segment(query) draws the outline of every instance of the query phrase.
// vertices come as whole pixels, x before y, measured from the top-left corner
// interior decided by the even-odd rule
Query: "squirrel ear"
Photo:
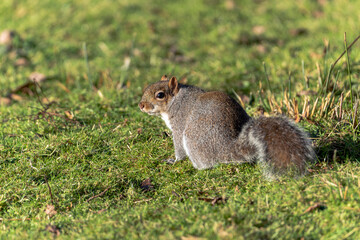
[[[164,75],[161,77],[161,81],[168,81],[169,80],[167,76],[168,75]]]
[[[177,77],[172,77],[169,81],[168,85],[171,93],[174,95],[176,95],[177,94],[179,90],[178,86],[178,82],[176,78]]]

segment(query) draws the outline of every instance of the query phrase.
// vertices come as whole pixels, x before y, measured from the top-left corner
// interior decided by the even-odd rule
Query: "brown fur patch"
[[[307,145],[306,141],[303,137],[299,129],[288,123],[288,121],[282,118],[265,118],[263,117],[258,119],[260,128],[264,136],[264,141],[266,144],[266,152],[269,159],[266,160],[279,170],[284,170],[296,166],[300,172],[304,172],[306,165],[306,159],[308,155],[306,145]]]

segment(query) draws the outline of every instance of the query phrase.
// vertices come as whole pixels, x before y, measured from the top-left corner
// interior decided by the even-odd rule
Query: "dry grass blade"
[[[316,65],[317,69],[318,81],[318,86],[322,87],[322,82],[321,73],[321,69],[319,64],[317,61]]]
[[[310,107],[309,106],[309,99],[306,95],[305,98],[303,107],[302,116],[303,118],[307,118],[309,115],[309,111]]]
[[[343,112],[343,102],[344,96],[342,91],[339,103],[339,115],[338,120],[342,120]]]
[[[240,103],[243,108],[245,108],[245,105],[240,96],[232,89],[233,92],[236,97]]]
[[[292,102],[293,104],[294,114],[295,118],[295,122],[298,122],[296,123],[300,122],[301,119],[299,114],[298,103],[295,99],[295,97]]]
[[[316,98],[315,103],[314,102],[313,108],[310,115],[310,118],[312,118],[314,114],[317,107],[317,105],[319,98]]]
[[[353,117],[352,116],[353,120],[353,124],[352,122],[353,128],[354,130],[357,126],[359,121],[358,120],[358,116],[357,112],[358,113],[359,100],[358,98],[354,106]]]

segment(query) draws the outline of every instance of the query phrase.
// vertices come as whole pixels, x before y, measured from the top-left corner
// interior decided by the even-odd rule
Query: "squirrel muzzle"
[[[141,111],[150,115],[157,115],[158,113],[159,112],[155,109],[154,105],[148,102],[145,102],[141,101],[138,105]]]

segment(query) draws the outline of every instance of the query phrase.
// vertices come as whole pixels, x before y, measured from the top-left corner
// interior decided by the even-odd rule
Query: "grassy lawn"
[[[115,1],[85,0],[81,1],[61,0],[2,0],[0,4],[0,32],[7,29],[15,31],[11,42],[0,45],[0,239],[199,239],[360,239],[360,79],[360,43],[355,43],[336,64],[332,65],[359,34],[360,3],[355,1],[309,1],[216,0],[204,1],[127,0]],[[284,178],[272,182],[266,181],[257,165],[219,165],[213,169],[200,171],[194,169],[188,160],[169,165],[161,160],[174,156],[171,134],[161,119],[141,113],[137,106],[145,86],[160,79],[163,74],[174,75],[183,82],[210,90],[219,89],[236,98],[241,97],[250,116],[285,114],[294,119],[308,131],[314,143],[319,161],[305,177],[297,179]],[[28,78],[40,80],[34,85]]]

